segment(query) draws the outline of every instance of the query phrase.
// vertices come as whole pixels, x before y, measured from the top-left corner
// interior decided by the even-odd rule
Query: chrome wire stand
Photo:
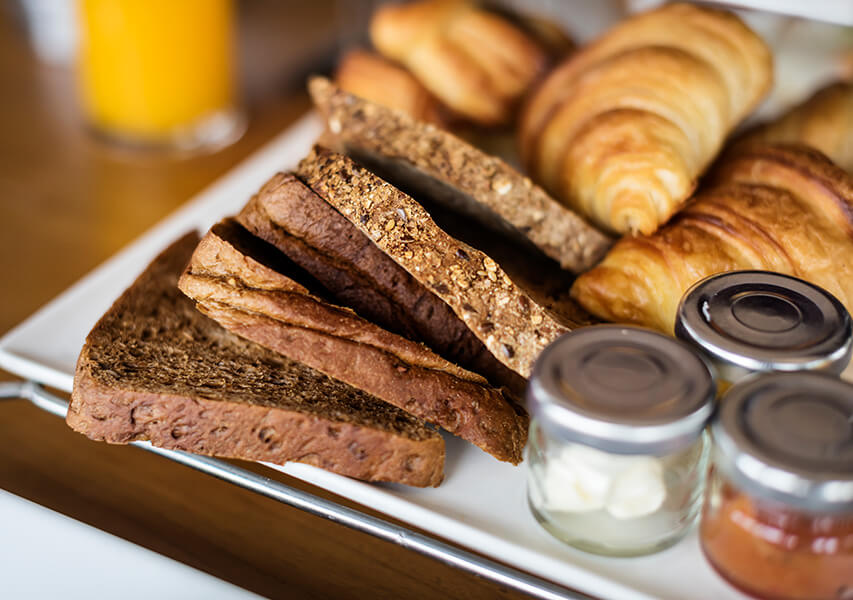
[[[336,503],[214,458],[156,447],[146,442],[130,442],[134,446],[298,509],[396,544],[467,572],[537,598],[549,600],[594,600],[591,596],[567,589],[542,579],[376,517]],[[0,399],[21,398],[58,417],[65,418],[68,408],[68,402],[48,392],[35,381],[0,383]]]

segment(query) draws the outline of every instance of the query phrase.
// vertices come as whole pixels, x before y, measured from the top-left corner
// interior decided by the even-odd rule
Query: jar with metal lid
[[[711,428],[715,444],[712,473],[700,528],[701,545],[708,560],[722,576],[742,590],[763,598],[794,600],[850,600],[853,596],[853,385],[825,373],[767,373],[735,385],[727,395]]]
[[[842,304],[826,290],[797,278],[766,271],[737,271],[710,276],[694,285],[682,299],[677,312],[675,327],[676,336],[699,349],[714,367],[722,393],[733,383],[754,372],[820,370],[839,375],[850,361],[853,339],[850,316]]]
[[[712,375],[703,361],[682,342],[642,328],[604,325],[579,329],[556,340],[537,358],[528,388],[528,403],[532,416],[527,454],[529,503],[534,516],[554,537],[586,551],[613,556],[627,556],[649,553],[671,545],[682,537],[699,513],[710,445],[703,431],[713,411],[714,388]]]

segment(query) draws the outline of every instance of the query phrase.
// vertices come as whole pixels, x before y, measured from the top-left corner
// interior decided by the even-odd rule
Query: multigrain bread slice
[[[532,298],[491,257],[446,233],[416,201],[347,157],[317,146],[298,166],[297,173],[315,191],[372,240],[374,244],[448,304],[499,360],[522,376],[529,376],[533,362],[544,347],[572,328],[587,323],[584,313],[578,308],[564,310],[559,317]],[[578,318],[569,317],[573,310]]]
[[[358,97],[337,87],[325,77],[313,77],[309,83],[309,89],[316,106],[326,121],[330,135],[323,140],[335,139],[336,150],[345,152],[392,184],[416,197],[424,195],[467,216],[473,217],[491,229],[516,240],[527,240],[566,269],[577,274],[594,266],[612,243],[611,239],[587,223],[579,216],[552,198],[541,188],[500,159],[487,154],[437,126],[416,120],[407,114]]]
[[[306,272],[275,248],[249,233],[233,219],[226,219],[213,227],[201,241],[177,286],[198,304],[199,309],[232,332],[384,400],[477,445],[500,460],[519,464],[526,440],[528,420],[524,410],[483,378],[442,359],[426,347],[390,332],[364,319],[349,308],[338,306],[322,298],[319,287]]]
[[[369,238],[302,182],[294,174],[277,174],[267,182],[239,213],[237,219],[247,230],[275,247],[304,269],[326,289],[338,304],[350,307],[366,319],[411,340],[422,342],[445,359],[484,376],[495,385],[508,387],[514,394],[521,395],[526,381],[498,360],[448,305],[375,245]]]
[[[194,232],[183,237],[163,252],[113,305],[90,332],[78,360],[67,423],[92,439],[118,443],[149,439],[154,445],[197,453],[277,463],[300,461],[361,480],[398,482],[416,486],[437,486],[443,478],[444,444],[439,434],[419,419],[372,396],[232,334],[195,309],[194,303],[179,291],[176,283],[199,239]]]

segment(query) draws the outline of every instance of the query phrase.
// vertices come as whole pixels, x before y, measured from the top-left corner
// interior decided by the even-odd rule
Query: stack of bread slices
[[[418,486],[438,485],[444,477],[444,443],[439,428],[465,439],[503,462],[520,463],[529,421],[519,399],[534,358],[550,341],[590,319],[566,294],[574,274],[594,265],[611,241],[499,159],[487,155],[442,130],[348,94],[320,77],[309,86],[329,130],[293,172],[275,174],[237,215],[222,220],[201,237],[189,233],[159,256],[103,317],[90,334],[79,359],[68,424],[92,438],[117,443],[146,439],[159,446],[213,455],[281,463],[298,460],[359,479],[398,482]]]

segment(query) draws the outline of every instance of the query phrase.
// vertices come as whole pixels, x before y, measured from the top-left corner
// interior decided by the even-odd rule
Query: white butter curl
[[[586,512],[604,509],[613,517],[619,519],[633,519],[651,514],[661,507],[666,497],[666,489],[663,477],[663,466],[660,460],[651,456],[636,456],[611,454],[577,444],[570,444],[563,447],[559,453],[548,461],[542,482],[546,510],[561,512]]]

